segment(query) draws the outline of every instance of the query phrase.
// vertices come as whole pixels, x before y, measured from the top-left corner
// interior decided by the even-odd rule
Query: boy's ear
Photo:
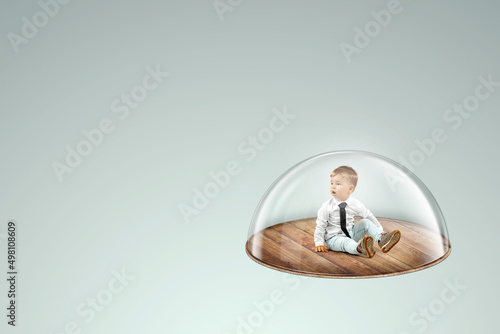
[[[350,186],[348,192],[349,190],[350,195],[354,190],[355,189],[354,185],[350,184],[352,185]]]

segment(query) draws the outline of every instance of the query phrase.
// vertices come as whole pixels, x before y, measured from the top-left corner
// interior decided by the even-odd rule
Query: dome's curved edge
[[[279,271],[302,276],[325,278],[355,279],[370,278],[376,278],[394,276],[406,274],[411,273],[432,267],[439,263],[443,261],[450,255],[451,251],[451,244],[448,239],[448,249],[446,253],[441,257],[431,262],[416,268],[390,273],[385,274],[369,275],[341,275],[343,274],[335,275],[329,275],[306,272],[291,269],[277,266],[269,264],[253,256],[250,252],[248,248],[248,241],[246,242],[245,249],[246,253],[251,259],[257,263],[266,267],[272,269]]]
[[[252,231],[253,223],[260,207],[268,194],[280,180],[284,178],[289,172],[305,162],[314,160],[326,155],[334,154],[351,153],[360,153],[370,155],[381,159],[393,164],[397,166],[408,174],[413,176],[418,182],[420,187],[426,190],[428,194],[432,199],[436,206],[442,220],[445,234],[449,240],[449,233],[445,219],[441,209],[438,203],[432,193],[422,181],[411,171],[403,165],[397,162],[382,155],[375,153],[366,151],[358,150],[340,150],[336,151],[325,152],[300,161],[284,172],[276,179],[266,191],[259,201],[254,212],[252,216],[250,225],[249,229],[247,233],[247,238],[251,237]]]
[[[268,194],[280,180],[292,170],[296,168],[298,166],[308,161],[316,159],[322,156],[327,155],[332,153],[336,153],[359,152],[372,154],[370,152],[356,151],[330,151],[332,152],[327,152],[315,155],[315,156],[302,160],[286,170],[286,171],[281,173],[279,177],[270,185],[259,201],[254,212],[252,216],[250,225],[249,230],[246,236],[250,236],[251,231],[253,224],[254,221],[258,211]]]

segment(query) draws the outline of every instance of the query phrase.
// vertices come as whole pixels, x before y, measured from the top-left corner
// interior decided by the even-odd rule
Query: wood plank
[[[345,253],[330,251],[326,253],[321,252],[317,253],[319,256],[324,257],[333,263],[336,263],[344,268],[353,268],[352,273],[356,273],[359,275],[372,275],[374,270],[380,274],[408,269],[414,267],[415,263],[419,263],[420,255],[416,250],[412,250],[411,257],[414,260],[410,263],[407,263],[407,258],[402,259],[399,257],[391,257],[389,253],[382,253],[379,249],[373,258],[369,258],[363,255],[357,256]],[[287,230],[291,231],[296,229],[295,238],[290,234],[289,236],[298,242],[311,249],[314,247],[314,241],[311,232],[307,232],[303,229],[299,229],[298,226],[305,227],[306,230],[314,232],[314,228],[306,227],[307,224],[316,224],[313,222],[307,222],[301,221],[275,225],[270,228],[282,231]]]
[[[414,248],[418,251],[424,253],[425,261],[428,262],[432,261],[444,255],[447,251],[449,247],[442,245],[443,236],[438,231],[431,235],[430,230],[424,227],[421,227],[416,224],[406,222],[399,220],[394,220],[386,218],[377,218],[384,228],[384,231],[390,231],[398,228],[401,232],[402,236],[400,243],[405,244],[405,246]],[[315,227],[315,218],[309,218],[290,222],[289,223],[313,234]],[[359,221],[360,217],[356,217],[355,222]]]
[[[387,220],[394,224],[403,225],[409,229],[422,235],[426,238],[437,244],[444,245],[447,249],[450,245],[449,240],[443,235],[438,231],[430,227],[420,225],[399,220]]]
[[[263,241],[261,248],[258,252],[261,255],[257,257],[268,264],[299,271],[309,271],[321,273],[329,273],[333,266],[339,273],[346,274],[350,274],[349,271],[345,270],[337,265],[323,259],[315,257],[315,253],[307,249],[293,240],[281,234],[273,229],[265,229],[258,239]]]
[[[381,219],[381,223],[384,227],[385,230],[389,231],[395,229],[399,229],[402,235],[401,242],[408,247],[413,247],[432,258],[436,259],[444,255],[447,251],[449,247],[443,243],[443,236],[436,230],[432,235],[430,230],[411,223],[400,221],[396,222],[392,221],[388,221],[385,219]]]
[[[448,240],[438,232],[428,228],[404,221],[385,218],[378,218],[385,230],[399,229],[403,235],[400,241],[389,253],[382,253],[375,244],[377,253],[372,259],[362,255],[353,255],[341,252],[330,251],[317,253],[313,250],[314,242],[315,218],[307,218],[274,225],[263,230],[250,237],[247,243],[246,248],[248,255],[257,262],[274,269],[311,276],[330,277],[372,277],[392,275],[410,272],[422,269],[435,264],[447,257],[450,251]]]
[[[352,275],[356,275],[360,272],[364,272],[368,274],[375,274],[379,273],[376,269],[360,261],[354,257],[343,253],[335,252],[318,253],[313,250],[314,245],[314,241],[310,234],[302,230],[297,228],[292,224],[279,224],[271,227],[271,228],[295,241],[303,246],[309,252],[313,254],[313,259],[318,258],[318,255],[330,263],[330,270],[327,272],[331,274],[342,274],[334,266],[340,267],[348,273]]]

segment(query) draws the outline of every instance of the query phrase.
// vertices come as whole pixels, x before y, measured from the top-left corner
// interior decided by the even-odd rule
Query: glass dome
[[[412,272],[427,268],[440,262],[448,256],[451,250],[447,229],[443,215],[435,199],[427,188],[416,176],[403,166],[387,158],[373,153],[358,151],[336,151],[315,156],[299,163],[280,176],[267,191],[259,203],[253,216],[249,230],[246,245],[246,252],[254,261],[267,267],[291,273],[309,276],[337,278],[350,278],[388,276]],[[398,231],[400,236],[393,247],[387,253],[382,250],[374,238],[373,242],[374,257],[340,251],[333,251],[325,241],[326,252],[317,252],[315,248],[315,237],[317,214],[322,204],[332,199],[330,188],[330,179],[332,171],[340,166],[351,166],[358,174],[358,182],[349,198],[353,198],[364,205],[376,218],[385,232]],[[359,222],[363,217],[355,214],[353,223]],[[328,219],[328,224],[333,223],[333,214]]]

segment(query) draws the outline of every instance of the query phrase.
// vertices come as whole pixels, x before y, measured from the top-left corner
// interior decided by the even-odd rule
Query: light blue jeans
[[[327,244],[330,250],[346,252],[352,254],[360,254],[357,250],[357,246],[359,241],[367,234],[373,238],[375,243],[381,238],[381,233],[379,229],[374,223],[367,219],[362,219],[357,222],[349,232],[349,235],[353,238],[350,238],[342,234],[340,235],[336,235],[326,240],[326,244]]]

